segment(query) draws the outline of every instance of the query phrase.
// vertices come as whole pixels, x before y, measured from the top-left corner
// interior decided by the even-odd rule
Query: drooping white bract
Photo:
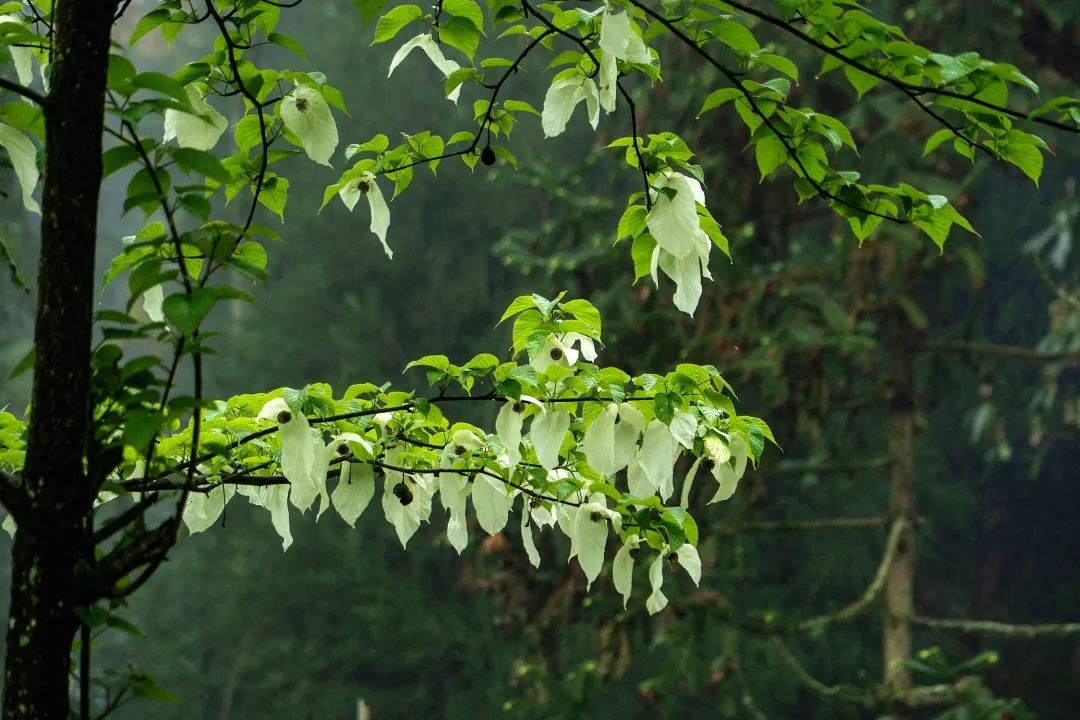
[[[144,310],[151,321],[156,322],[164,322],[163,304],[164,296],[162,285],[158,284],[149,288],[143,293],[142,304]]]
[[[472,489],[472,498],[477,520],[482,529],[490,535],[494,535],[502,531],[508,522],[509,512],[513,504],[514,496],[506,484],[487,475],[479,474],[474,477]]]
[[[581,101],[585,101],[590,124],[595,130],[599,121],[599,96],[595,81],[583,74],[577,74],[554,81],[546,93],[541,119],[545,137],[555,137],[565,131],[566,126],[576,107]]]
[[[621,517],[618,512],[608,509],[606,505],[606,496],[600,493],[594,493],[587,502],[578,507],[575,512],[573,526],[570,537],[571,541],[570,557],[577,556],[580,565],[586,576],[588,589],[599,574],[604,562],[604,551],[606,546],[610,523],[618,529],[621,522]]]
[[[33,52],[32,48],[9,45],[8,47],[19,83],[24,86],[29,86],[33,81],[33,72],[32,68]],[[0,24],[9,23],[24,25],[23,21],[18,15],[6,14],[0,16]]]
[[[387,521],[394,526],[398,537],[404,548],[421,523],[428,521],[431,511],[432,500],[435,490],[434,481],[429,476],[417,474],[406,474],[400,471],[386,469],[385,472],[382,505]],[[397,465],[402,452],[399,448],[393,447],[385,453],[386,464]]]
[[[343,520],[351,527],[355,527],[355,522],[370,503],[375,491],[374,469],[371,465],[364,463],[358,464],[355,468],[352,462],[346,461],[341,463],[341,467],[338,484],[331,495],[331,502]]]
[[[235,486],[224,484],[219,487],[212,488],[207,492],[189,492],[181,517],[191,534],[205,531],[214,525],[223,512],[225,506],[235,493]]]
[[[196,83],[186,87],[186,95],[195,114],[173,109],[166,110],[164,116],[164,128],[163,143],[175,138],[180,146],[206,151],[212,149],[228,127],[228,120],[219,112],[207,103],[204,96],[205,89]]]
[[[338,144],[338,131],[330,107],[319,90],[307,85],[299,84],[279,102],[279,113],[285,125],[300,141],[307,155],[315,162],[329,166],[329,160]]]
[[[593,421],[585,433],[581,446],[591,467],[602,475],[613,475],[627,467],[633,457],[644,426],[644,416],[628,403],[609,403]]]
[[[523,411],[518,401],[508,400],[499,411],[495,424],[496,434],[506,451],[508,471],[512,475],[521,458],[520,448],[521,432],[524,419]]]
[[[292,500],[302,510],[306,510],[318,492],[313,476],[317,454],[321,456],[323,452],[323,443],[313,436],[310,426],[303,413],[293,413],[283,398],[273,398],[265,404],[258,415],[258,419],[274,419],[278,424],[281,452],[281,465],[282,473],[298,495],[300,501]],[[310,495],[305,506],[301,503]]]
[[[547,470],[553,470],[559,463],[559,452],[571,421],[569,412],[552,408],[535,416],[532,421],[530,434],[539,463]]]
[[[599,75],[599,85],[600,103],[606,112],[612,112],[615,107],[615,96],[617,88],[617,59],[635,63],[651,63],[651,57],[648,49],[638,31],[636,23],[630,18],[628,13],[619,9],[613,3],[606,3],[602,17],[599,42],[599,46],[603,53],[601,60]]]
[[[591,338],[576,332],[570,332],[560,336],[552,334],[536,354],[530,360],[530,364],[539,373],[546,372],[551,366],[572,367],[581,356],[590,362],[595,361],[597,354],[595,344]]]
[[[291,534],[288,501],[291,486],[284,484],[273,485],[260,487],[248,486],[241,486],[237,488],[237,494],[244,495],[248,497],[250,503],[270,511],[272,526],[282,539],[283,550],[287,550],[294,540]]]
[[[695,179],[678,172],[666,171],[651,190],[652,206],[646,218],[647,228],[657,243],[652,259],[652,279],[657,283],[657,269],[663,270],[677,285],[675,303],[678,308],[692,316],[701,294],[701,275],[711,278],[707,265],[712,244],[701,226],[696,204],[704,204],[704,192],[700,183]]]
[[[705,437],[704,448],[706,456],[713,462],[712,473],[719,485],[716,493],[708,503],[711,504],[729,499],[736,491],[738,483],[745,471],[748,458],[745,442],[741,436],[733,433],[726,439],[711,434]]]
[[[522,493],[523,502],[523,506],[521,510],[521,522],[520,531],[523,545],[530,562],[537,569],[540,565],[540,556],[535,545],[531,526],[529,521],[532,517],[530,506],[531,501],[529,497]]]
[[[370,172],[364,171],[358,179],[351,180],[342,187],[338,193],[346,207],[352,212],[360,196],[365,196],[368,202],[371,216],[370,230],[380,239],[388,258],[393,259],[393,253],[386,241],[386,236],[390,222],[390,214],[388,206],[374,175]]]
[[[668,605],[668,600],[661,590],[663,582],[663,564],[666,559],[673,559],[686,570],[696,585],[700,583],[701,571],[701,562],[696,547],[685,542],[678,550],[672,553],[669,546],[665,544],[661,549],[660,553],[650,566],[649,577],[652,592],[646,601],[646,608],[650,614],[654,614],[664,609]]]
[[[630,534],[617,552],[613,560],[612,571],[613,584],[618,592],[623,595],[625,609],[631,594],[633,573],[635,557],[639,551],[639,547],[641,540],[637,534]]]
[[[6,149],[11,163],[22,191],[22,201],[25,208],[40,215],[40,207],[32,195],[39,178],[36,157],[36,150],[33,144],[25,134],[6,124],[0,124],[0,145]]]
[[[447,78],[461,67],[458,63],[445,57],[441,49],[430,33],[423,33],[412,38],[404,43],[394,55],[389,68],[388,77],[392,74],[396,67],[414,50],[418,48],[422,50],[441,73]],[[456,103],[460,94],[462,85],[458,85],[447,95],[448,99]]]
[[[655,418],[646,428],[638,456],[638,461],[652,492],[658,493],[665,502],[674,492],[673,478],[674,464],[681,451],[679,445],[673,437],[667,425]],[[631,491],[637,494],[637,490],[631,486]]]

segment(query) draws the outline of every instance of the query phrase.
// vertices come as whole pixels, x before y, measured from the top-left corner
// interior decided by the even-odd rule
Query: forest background
[[[604,314],[607,357],[631,372],[686,361],[716,364],[739,388],[742,410],[769,419],[780,445],[725,506],[700,512],[705,573],[701,588],[671,579],[671,607],[655,618],[606,587],[587,596],[576,564],[562,565],[563,548],[548,547],[539,573],[528,566],[515,534],[499,535],[457,558],[436,522],[405,553],[386,524],[371,521],[352,531],[333,517],[298,532],[295,546],[282,555],[263,513],[232,506],[223,527],[180,544],[165,567],[125,614],[147,637],[113,633],[104,641],[101,664],[144,669],[181,700],[120,710],[118,718],[348,718],[362,697],[375,718],[867,717],[866,690],[882,676],[882,574],[889,559],[888,524],[898,357],[910,362],[916,433],[911,454],[918,504],[914,676],[980,717],[1072,718],[1080,702],[1080,645],[1076,626],[972,625],[973,618],[1027,624],[1079,619],[1080,560],[1075,469],[1080,458],[1080,303],[1074,242],[1078,143],[1046,135],[1056,153],[1036,190],[1018,171],[923,154],[924,118],[901,97],[872,91],[852,111],[868,173],[900,178],[954,198],[982,235],[953,234],[943,253],[902,227],[884,227],[859,248],[842,222],[812,202],[801,206],[783,185],[762,186],[737,119],[714,113],[696,121],[696,100],[713,79],[693,58],[672,49],[666,62],[686,83],[640,90],[639,121],[660,116],[699,150],[714,215],[745,220],[724,226],[741,274],[733,283],[719,259],[695,319],[686,318],[647,285],[630,286],[626,256],[609,248],[612,198],[634,179],[614,170],[618,158],[588,153],[605,138],[583,132],[548,142],[524,124],[513,137],[519,168],[443,168],[439,184],[416,185],[407,212],[395,213],[395,261],[372,255],[366,268],[339,261],[358,242],[370,243],[365,223],[333,204],[314,216],[326,177],[297,162],[288,225],[311,239],[270,248],[273,273],[255,309],[240,306],[219,324],[231,353],[207,361],[208,393],[222,396],[253,387],[299,386],[309,376],[344,385],[356,377],[392,379],[409,360],[436,351],[461,359],[486,350],[497,311],[526,289],[591,297]],[[876,15],[903,25],[915,40],[950,54],[970,49],[1021,67],[1050,94],[1077,94],[1080,74],[1071,53],[1080,43],[1080,8],[1044,0],[991,2],[873,2]],[[349,99],[361,134],[389,127],[451,129],[458,118],[430,92],[430,67],[405,63],[392,87],[384,77],[392,47],[366,48],[371,36],[346,4],[316,3],[284,16],[283,25]],[[0,287],[0,371],[5,378],[29,347],[33,313],[31,298],[7,282]],[[794,91],[829,113],[851,104],[853,92],[838,78],[808,76]],[[19,258],[34,257],[33,221],[3,202],[3,228]],[[170,47],[154,32],[137,46],[145,62],[182,55],[197,33]],[[0,406],[28,402],[28,375],[0,387]],[[102,208],[120,208],[124,188],[115,186]]]

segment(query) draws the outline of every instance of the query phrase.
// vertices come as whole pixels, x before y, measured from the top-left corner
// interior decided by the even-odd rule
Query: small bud
[[[561,360],[564,356],[563,351],[559,348],[556,347],[551,349],[549,354],[552,360],[557,361]]]
[[[604,515],[599,511],[593,511],[590,513],[589,518],[591,522],[597,523],[601,523],[604,519]]]
[[[459,456],[466,454],[467,450],[463,445],[456,445],[454,449],[454,453]]]
[[[542,505],[541,501],[536,498],[532,498],[529,503],[530,509],[539,509]]]
[[[629,550],[628,553],[632,559],[637,560],[640,556],[641,552],[639,548],[635,547]]]
[[[519,400],[513,404],[512,408],[513,412],[521,414],[525,410],[525,405],[524,401]]]
[[[496,156],[494,151],[489,145],[482,150],[480,158],[482,163],[488,167],[496,163]]]
[[[370,190],[370,183],[366,180],[361,180],[357,182],[356,188],[362,195],[366,195]]]
[[[337,446],[336,451],[338,455],[343,456],[347,456],[351,453],[351,449],[347,442],[340,442]]]
[[[292,419],[292,413],[286,410],[283,410],[277,414],[276,419],[279,424],[285,424],[289,423]]]
[[[303,113],[307,111],[308,107],[308,100],[305,98],[297,98],[295,103],[297,111]]]

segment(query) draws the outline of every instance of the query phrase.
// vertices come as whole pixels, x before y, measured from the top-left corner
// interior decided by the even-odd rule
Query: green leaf
[[[157,433],[165,422],[164,414],[160,411],[143,408],[133,408],[126,412],[123,432],[124,442],[142,455],[146,452],[152,439]]]
[[[515,298],[501,317],[497,325],[509,318],[526,310],[537,308],[535,297],[531,295],[523,295]]]
[[[443,0],[442,7],[443,11],[453,16],[464,18],[472,22],[478,31],[483,31],[484,19],[483,12],[479,5],[473,0]]]
[[[737,88],[721,88],[714,91],[708,95],[698,113],[699,117],[706,112],[738,98],[743,97],[743,92]]]
[[[450,366],[449,359],[443,355],[429,355],[413,361],[406,365],[406,370],[416,367],[430,367],[445,372]]]
[[[773,133],[769,132],[761,137],[755,144],[755,156],[760,173],[762,181],[788,160],[787,150],[782,142]]]
[[[306,52],[297,40],[291,36],[279,33],[270,33],[267,37],[267,41],[286,49],[295,54],[302,59],[307,60]]]
[[[616,241],[620,240],[627,237],[631,238],[635,238],[646,228],[648,211],[644,205],[630,205],[624,212],[619,222],[618,227]]]
[[[217,296],[213,291],[206,289],[195,289],[190,295],[183,293],[174,294],[165,298],[162,306],[164,313],[170,324],[176,328],[182,335],[189,335],[195,331],[217,302]]]
[[[657,244],[654,238],[649,233],[642,233],[634,238],[631,252],[635,273],[634,281],[636,282],[639,278],[650,276],[651,272],[651,262],[653,254]]]
[[[171,97],[184,107],[189,107],[189,101],[184,86],[172,77],[161,73],[149,71],[140,73],[133,78],[131,83],[134,88],[152,90]]]
[[[148,13],[141,18],[136,25],[129,40],[129,44],[133,46],[143,37],[150,32],[169,20],[171,14],[169,10],[164,8],[159,8]]]
[[[439,35],[440,41],[463,52],[471,60],[479,46],[480,32],[471,20],[461,17],[454,17],[447,23],[439,27]]]
[[[392,9],[380,18],[376,25],[373,44],[385,42],[396,36],[400,30],[410,23],[421,18],[424,14],[422,9],[415,5],[402,5]]]
[[[170,147],[170,153],[182,169],[200,174],[219,183],[226,184],[232,182],[232,175],[222,164],[215,155],[210,152],[183,147]]]
[[[665,392],[660,392],[655,395],[654,400],[654,410],[657,418],[666,424],[670,423],[674,416],[674,412],[677,406],[670,394]]]
[[[1044,160],[1042,153],[1035,145],[1028,143],[1010,143],[1003,152],[1003,158],[1017,167],[1037,185],[1043,168]]]
[[[353,4],[357,7],[365,24],[375,18],[385,5],[387,0],[353,0]]]

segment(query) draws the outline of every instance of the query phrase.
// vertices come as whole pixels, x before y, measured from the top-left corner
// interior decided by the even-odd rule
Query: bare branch
[[[964,633],[990,634],[1023,639],[1033,639],[1046,636],[1059,637],[1076,635],[1080,634],[1080,622],[1074,622],[1050,624],[1016,624],[992,621],[932,618],[921,616],[911,616],[910,620],[913,624],[933,629],[954,631]]]

